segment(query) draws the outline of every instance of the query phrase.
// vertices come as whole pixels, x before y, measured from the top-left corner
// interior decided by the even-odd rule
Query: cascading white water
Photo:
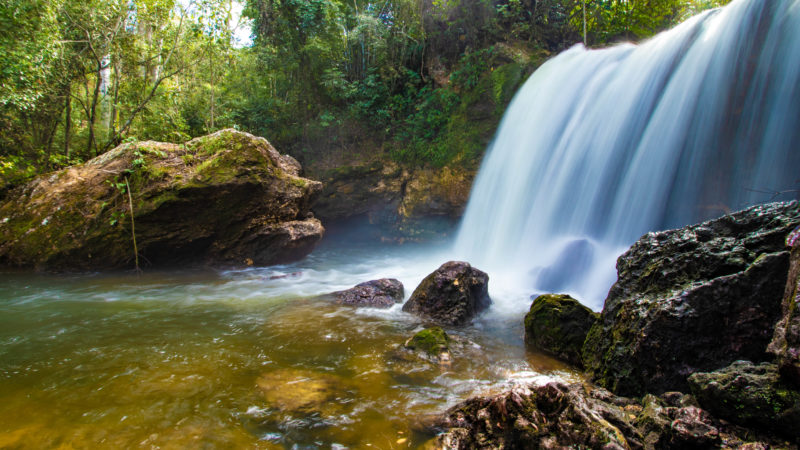
[[[592,308],[599,309],[615,276],[614,262],[617,256],[644,232],[689,224],[755,203],[797,197],[800,168],[800,0],[736,0],[724,8],[704,13],[639,45],[626,44],[600,50],[587,50],[579,44],[549,61],[532,75],[511,103],[477,177],[455,247],[460,257],[501,278],[496,283],[514,284],[528,292],[554,291],[571,293]]]

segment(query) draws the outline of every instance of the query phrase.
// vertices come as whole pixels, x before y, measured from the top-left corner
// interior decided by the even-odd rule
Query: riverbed
[[[56,275],[0,273],[0,448],[408,448],[422,445],[433,436],[421,430],[426,419],[470,396],[497,392],[518,383],[559,378],[576,381],[577,375],[553,359],[524,350],[522,320],[531,295],[489,283],[495,306],[468,327],[446,330],[458,343],[449,365],[416,358],[401,349],[404,342],[427,324],[418,318],[402,312],[399,304],[387,310],[361,309],[338,305],[320,295],[380,277],[398,277],[406,287],[406,300],[421,279],[448,259],[450,246],[367,244],[345,239],[328,239],[308,258],[293,264],[263,268],[207,269]]]

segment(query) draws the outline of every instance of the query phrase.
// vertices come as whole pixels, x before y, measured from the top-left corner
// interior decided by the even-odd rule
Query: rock
[[[285,413],[296,413],[308,414],[317,413],[327,416],[333,415],[339,408],[335,399],[342,396],[345,389],[344,380],[332,375],[297,369],[281,369],[263,374],[257,379],[256,384],[268,406]]]
[[[800,223],[800,208],[797,202],[761,205],[697,225],[645,235],[620,257],[617,262],[618,280],[610,290],[599,321],[590,330],[583,348],[583,364],[596,382],[622,395],[642,395],[647,392],[661,393],[670,390],[687,390],[686,377],[695,372],[712,370],[726,365],[737,359],[766,360],[765,348],[772,335],[772,329],[780,314],[780,303],[786,281],[790,253],[784,251],[784,240],[787,234]]]
[[[423,330],[417,333],[407,341],[405,342],[404,347],[410,350],[421,353],[440,362],[449,362],[450,358],[450,339],[441,327],[431,327]]]
[[[384,158],[384,160],[354,161],[340,162],[341,166],[332,169],[313,166],[309,170],[324,182],[324,187],[314,207],[315,214],[327,223],[342,221],[365,216],[369,223],[380,229],[383,236],[390,239],[433,238],[445,235],[453,230],[461,216],[468,200],[471,184],[476,172],[474,169],[466,169],[459,165],[437,169],[408,169]]]
[[[598,315],[568,295],[546,294],[537,297],[525,317],[525,341],[527,345],[557,357],[578,366],[582,365],[581,352],[587,333],[597,319]]]
[[[689,377],[689,384],[693,393],[702,407],[720,417],[745,426],[756,426],[795,439],[800,438],[800,392],[791,389],[781,382],[777,366],[772,363],[754,364],[748,361],[737,361],[727,367],[713,372],[695,373]]]
[[[404,295],[404,288],[400,280],[384,278],[361,283],[350,289],[332,293],[338,303],[347,305],[373,307],[378,308],[388,308],[397,303],[401,303]]]
[[[723,442],[740,443],[744,442],[737,434],[726,428],[706,411],[695,406],[671,407],[654,395],[646,395],[638,405],[633,399],[616,396],[608,391],[588,384],[552,382],[541,386],[532,385],[516,387],[499,395],[469,399],[454,407],[427,425],[427,432],[441,432],[437,439],[437,447],[449,449],[550,448],[665,449],[688,448],[719,448]]]
[[[488,295],[488,275],[464,262],[450,261],[442,265],[435,271],[427,276],[414,291],[409,299],[403,306],[403,311],[415,314],[441,324],[455,326],[468,324],[477,314],[490,307],[491,301]]]
[[[720,439],[720,434],[718,429],[713,425],[711,417],[707,412],[697,407],[691,406],[678,409],[674,412],[674,419],[670,425],[671,431],[671,437],[670,448],[708,448],[717,446]]]
[[[493,396],[472,398],[448,410],[436,425],[446,431],[438,439],[439,447],[448,449],[543,448],[642,448],[641,437],[630,424],[623,408],[595,398],[591,387],[576,384],[568,385],[556,381],[542,386],[520,386],[501,394]]]
[[[780,320],[776,325],[773,339],[768,347],[768,351],[776,355],[781,373],[786,380],[793,383],[796,387],[800,387],[800,228],[796,228],[787,238],[786,243],[791,250],[789,273],[783,296],[782,307],[782,315]]]
[[[264,139],[233,130],[222,130],[211,135],[194,139],[182,145],[148,142],[124,144],[84,164],[39,177],[12,192],[0,206],[0,265],[51,270],[90,270],[132,267],[134,254],[131,236],[131,223],[128,197],[124,190],[126,177],[131,188],[137,245],[141,261],[160,266],[192,263],[275,264],[302,258],[312,250],[325,232],[320,222],[307,216],[311,205],[322,186],[319,182],[297,176],[299,169],[296,161],[281,155]]]

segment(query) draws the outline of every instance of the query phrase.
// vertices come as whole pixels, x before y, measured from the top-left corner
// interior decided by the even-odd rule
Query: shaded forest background
[[[0,194],[40,173],[83,162],[127,141],[146,140],[181,142],[228,126],[266,137],[283,152],[290,153],[305,164],[334,165],[353,154],[367,152],[409,167],[440,167],[447,164],[476,167],[487,142],[518,86],[548,57],[584,39],[591,46],[646,38],[704,9],[721,5],[725,0],[433,0],[248,0],[242,5],[229,0],[0,0]],[[237,6],[244,6],[242,20],[252,29],[252,42],[236,44]]]

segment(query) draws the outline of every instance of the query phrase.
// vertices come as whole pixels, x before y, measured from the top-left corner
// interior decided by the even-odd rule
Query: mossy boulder
[[[525,343],[529,346],[562,359],[578,366],[582,365],[581,352],[587,333],[597,319],[598,315],[582,304],[568,295],[550,294],[537,296],[524,320],[525,330]]]
[[[788,237],[786,244],[791,249],[790,266],[782,303],[782,313],[780,321],[776,324],[774,337],[769,346],[768,350],[777,356],[781,374],[788,382],[793,383],[796,387],[800,387],[800,228],[796,228]]]
[[[754,364],[748,361],[737,361],[727,367],[713,372],[695,373],[689,377],[689,384],[694,395],[702,407],[716,415],[744,426],[756,426],[793,439],[800,439],[800,392],[792,389],[780,380],[778,368],[774,363]]]
[[[784,239],[800,222],[800,207],[797,202],[760,205],[704,223],[679,229],[646,234],[617,260],[618,280],[610,290],[600,318],[587,335],[583,351],[583,364],[596,382],[622,395],[637,395],[687,389],[686,379],[691,373],[713,370],[739,359],[762,361],[769,359],[766,349],[779,316],[789,264],[789,254],[785,249]]]
[[[444,325],[457,326],[464,325],[468,323],[481,312],[487,309],[491,303],[488,293],[488,282],[489,278],[486,273],[472,267],[469,263],[457,261],[451,261],[441,265],[437,270],[427,276],[414,291],[409,299],[403,306],[403,311],[411,313]]]
[[[431,327],[420,331],[413,336],[409,340],[405,342],[404,347],[410,350],[422,353],[431,358],[442,360],[444,355],[449,355],[450,349],[450,338],[441,327]]]
[[[158,266],[203,263],[262,264],[279,263],[301,258],[311,251],[324,232],[320,222],[309,215],[309,208],[322,187],[320,183],[299,176],[300,165],[289,157],[280,155],[265,139],[233,130],[223,130],[211,135],[194,139],[182,145],[151,142],[124,144],[84,164],[39,177],[10,193],[0,207],[0,266],[56,270],[87,270],[128,268],[133,266],[134,252],[132,243],[130,202],[132,201],[136,240],[141,262]],[[131,191],[128,199],[126,179]]]

